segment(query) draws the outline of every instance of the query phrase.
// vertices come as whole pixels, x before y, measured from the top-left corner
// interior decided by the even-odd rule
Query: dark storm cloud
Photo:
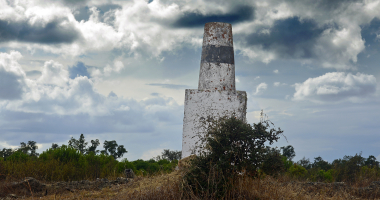
[[[91,77],[88,72],[87,70],[87,66],[82,62],[78,62],[77,64],[69,68],[69,76],[71,79],[75,79],[75,77],[80,76],[87,76],[88,78],[92,78]]]
[[[11,72],[7,72],[5,69],[0,66],[0,100],[10,100],[21,99],[21,97],[24,91],[23,88],[24,86],[23,77]]]
[[[204,26],[205,23],[212,22],[236,23],[252,19],[254,16],[254,8],[250,6],[239,6],[227,13],[221,14],[200,14],[202,13],[196,11],[194,12],[187,12],[173,23],[174,28],[175,27],[197,27]]]
[[[155,86],[159,86],[163,88],[174,89],[184,89],[190,87],[186,85],[169,84],[151,83],[151,84],[147,84],[145,85]]]
[[[326,28],[318,27],[315,21],[311,19],[305,19],[301,20],[298,16],[285,19],[277,20],[272,27],[269,28],[269,33],[263,32],[261,30],[247,36],[245,41],[247,45],[260,45],[264,50],[273,51],[277,53],[281,57],[304,58],[309,58],[313,57],[313,48],[317,40],[321,35]]]
[[[60,18],[62,19],[56,19],[50,22],[43,26],[39,25],[38,23],[34,25],[29,24],[27,21],[21,21],[17,22],[13,21],[0,20],[0,42],[14,41],[18,41],[40,43],[52,44],[61,43],[71,43],[80,37],[80,34],[73,25],[69,24],[65,25],[60,25],[68,19]]]

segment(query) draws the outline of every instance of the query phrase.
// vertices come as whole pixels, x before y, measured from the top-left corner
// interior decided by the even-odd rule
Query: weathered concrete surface
[[[182,151],[182,159],[191,155],[197,141],[199,140],[198,135],[205,133],[205,126],[203,122],[208,119],[216,120],[225,116],[233,116],[244,121],[246,120],[247,96],[246,92],[242,91],[236,91],[235,84],[235,72],[232,28],[231,24],[215,22],[205,24],[204,32],[198,89],[186,89],[185,94]]]
[[[228,91],[234,93],[236,92],[235,83],[235,75],[234,54],[233,45],[232,28],[231,24],[216,22],[206,23],[204,30],[204,34],[202,48],[201,64],[200,69],[198,89],[201,90],[219,90]]]
[[[182,157],[183,158],[192,155],[191,150],[194,149],[195,142],[199,139],[196,135],[205,131],[202,121],[210,118],[213,119],[217,119],[224,116],[234,116],[240,119],[245,121],[246,115],[247,95],[245,91],[237,91],[236,94],[231,94],[227,91],[211,91],[207,90],[205,91],[193,89],[186,89],[185,98],[183,128]]]
[[[223,91],[228,91],[231,93],[235,93],[236,89],[235,88],[235,67],[233,64],[219,63],[201,63],[200,76],[198,89],[200,90]]]

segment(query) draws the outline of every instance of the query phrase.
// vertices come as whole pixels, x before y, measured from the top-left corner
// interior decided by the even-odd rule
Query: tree
[[[35,141],[28,141],[27,143],[21,142],[20,145],[19,151],[20,151],[31,156],[37,156],[40,154],[36,153],[36,149],[38,149],[38,146],[37,146]]]
[[[120,147],[115,140],[109,141],[105,140],[104,145],[103,143],[104,150],[101,151],[101,153],[107,155],[111,155],[116,159],[122,157],[124,153],[127,153],[126,148],[125,150],[124,145],[120,145]]]
[[[327,171],[332,167],[328,162],[323,160],[320,156],[314,158],[313,168],[316,167],[314,168],[319,168],[324,170]]]
[[[9,149],[3,148],[4,149],[0,151],[0,157],[4,158],[5,159],[10,156],[14,153],[14,150],[10,148]]]
[[[286,157],[287,157],[287,159],[291,160],[296,156],[294,148],[292,145],[287,145],[289,146],[279,148],[282,149],[282,155]]]
[[[380,162],[376,161],[376,157],[372,155],[370,155],[366,160],[364,163],[364,165],[371,167],[379,167],[379,163]]]
[[[91,140],[91,146],[89,146],[87,150],[87,154],[91,152],[94,152],[96,155],[99,151],[100,150],[96,150],[97,146],[101,145],[100,144],[99,140],[97,139],[95,140]]]
[[[86,142],[85,141],[84,135],[82,133],[79,138],[79,140],[77,140],[74,138],[72,136],[68,143],[69,146],[80,151],[83,155],[86,151],[86,147],[88,143]]]
[[[162,153],[161,158],[164,159],[171,161],[174,160],[180,160],[182,155],[182,151],[171,151],[168,149],[164,149],[164,151]]]
[[[55,149],[59,148],[59,145],[55,143],[52,143],[51,149]]]
[[[280,152],[281,151],[276,148],[271,148],[268,146],[267,145],[265,155],[265,159],[264,159],[261,167],[259,168],[266,174],[276,176],[280,173],[286,170],[284,169],[286,168],[282,158],[284,158],[283,157]]]
[[[297,162],[297,164],[305,168],[306,169],[310,169],[312,165],[309,158],[307,160],[304,156],[302,159]]]

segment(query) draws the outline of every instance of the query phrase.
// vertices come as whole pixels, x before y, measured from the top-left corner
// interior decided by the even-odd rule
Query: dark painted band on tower
[[[207,62],[218,63],[234,64],[234,52],[233,47],[225,46],[218,46],[212,45],[202,46],[202,54],[201,63]]]

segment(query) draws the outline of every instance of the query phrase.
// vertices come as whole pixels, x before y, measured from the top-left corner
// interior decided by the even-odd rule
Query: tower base
[[[207,90],[187,89],[186,88],[185,95],[183,129],[182,152],[182,159],[193,154],[192,151],[195,146],[195,144],[199,139],[196,134],[203,134],[206,130],[202,122],[203,121],[209,119],[217,120],[218,119],[225,116],[234,116],[241,120],[246,121],[247,95],[245,91],[236,91],[236,93],[229,91],[222,91],[218,90],[214,91]]]

